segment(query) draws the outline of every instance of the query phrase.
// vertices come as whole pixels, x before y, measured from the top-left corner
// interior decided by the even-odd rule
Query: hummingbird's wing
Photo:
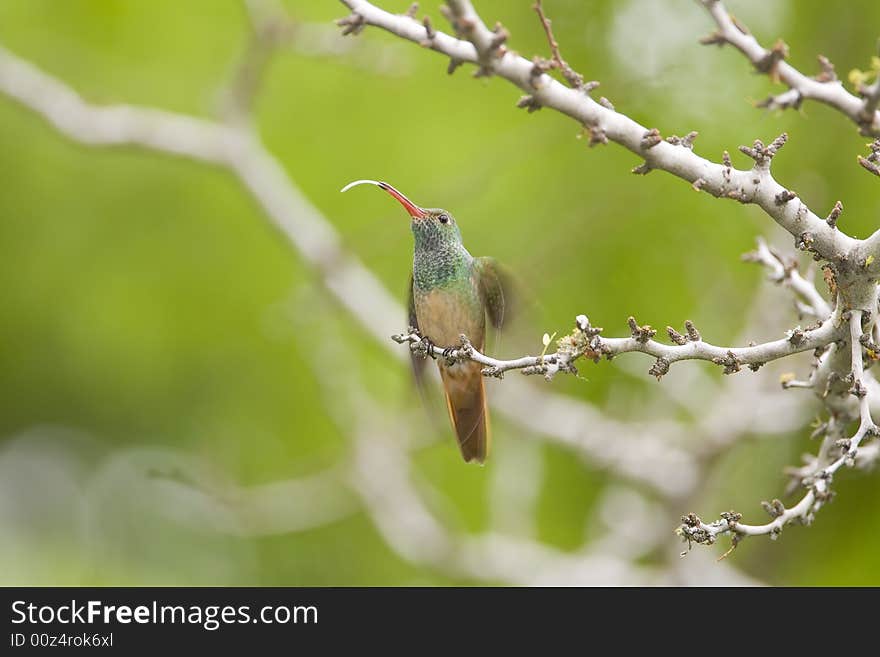
[[[423,398],[425,367],[427,363],[427,359],[411,353],[411,361],[413,374],[419,391]],[[408,293],[408,322],[409,326],[418,330],[420,329],[417,318],[413,293],[413,277],[411,273],[409,280]]]
[[[474,267],[479,287],[490,323],[496,329],[503,329],[510,320],[513,297],[513,278],[502,265],[493,258],[489,257],[475,258]]]

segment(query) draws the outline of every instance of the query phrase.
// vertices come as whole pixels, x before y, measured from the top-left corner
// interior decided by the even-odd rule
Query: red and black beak
[[[372,184],[377,186],[386,191],[400,202],[412,218],[424,218],[428,215],[423,209],[413,203],[404,195],[389,184],[381,181],[365,180],[360,180],[347,184],[340,192],[344,192],[353,187],[362,184]]]

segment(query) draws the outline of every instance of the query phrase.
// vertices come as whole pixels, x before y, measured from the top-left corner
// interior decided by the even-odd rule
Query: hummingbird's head
[[[453,216],[446,210],[435,208],[424,208],[422,217],[412,217],[411,226],[415,241],[416,248],[435,249],[446,247],[453,244],[461,244],[462,240],[460,231]]]
[[[451,244],[461,244],[461,234],[452,214],[445,210],[436,208],[422,208],[414,204],[404,195],[387,183],[379,181],[365,180],[358,180],[345,186],[341,191],[344,192],[354,186],[366,183],[373,184],[381,188],[398,200],[407,211],[411,218],[411,227],[415,238],[416,248],[435,249],[447,247]]]

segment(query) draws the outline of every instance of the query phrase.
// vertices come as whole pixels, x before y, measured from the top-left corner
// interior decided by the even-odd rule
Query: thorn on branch
[[[757,165],[766,168],[772,159],[780,149],[784,146],[787,141],[788,137],[787,133],[783,133],[767,146],[759,139],[755,140],[752,147],[744,146],[739,146],[739,150],[755,161]]]
[[[797,198],[797,193],[790,190],[784,190],[778,194],[774,197],[775,203],[780,206],[785,204],[794,199]]]
[[[592,148],[593,147],[600,144],[607,144],[609,140],[604,130],[597,126],[589,126],[589,139],[588,146]]]
[[[679,333],[671,326],[667,326],[667,333],[671,341],[675,344],[681,346],[685,345],[688,341],[687,337]]]
[[[788,133],[782,133],[772,141],[767,150],[768,154],[771,158],[780,150],[784,147],[788,140]]]
[[[525,95],[519,99],[516,105],[519,108],[525,108],[530,113],[540,110],[542,106],[538,100],[532,95]]]
[[[655,376],[658,381],[669,371],[670,364],[668,360],[662,357],[658,357],[653,365],[648,372],[651,375]]]
[[[530,85],[535,89],[537,80],[540,76],[545,74],[552,68],[553,64],[551,61],[539,56],[535,56],[532,60],[533,65],[530,74]]]
[[[692,184],[692,187],[695,191],[700,192],[707,181],[701,177],[695,180]]]
[[[612,111],[616,111],[614,105],[605,97],[603,96],[599,98],[599,104],[608,109]]]
[[[644,344],[656,335],[656,331],[649,325],[639,326],[634,317],[630,316],[627,321],[632,337],[639,342]]]
[[[641,141],[641,147],[645,150],[651,149],[658,144],[663,141],[663,139],[658,129],[654,128],[644,134]]]
[[[755,64],[755,67],[758,72],[768,74],[773,82],[778,82],[779,78],[778,73],[778,64],[789,56],[789,47],[780,38],[770,50],[765,53],[764,57]]]
[[[733,352],[729,350],[724,357],[717,357],[712,359],[712,362],[720,366],[724,367],[723,373],[727,375],[739,372],[741,369],[741,362],[737,356]]]
[[[415,19],[419,9],[419,2],[413,2],[406,11],[405,15],[410,18]]]
[[[488,366],[481,369],[481,375],[487,377],[493,377],[499,379],[499,380],[504,378],[504,370],[497,367],[492,367]],[[527,374],[539,373],[536,371],[531,371]],[[523,373],[526,374],[525,369],[532,369],[530,368],[524,368]]]
[[[693,148],[694,142],[699,133],[695,131],[691,131],[684,137],[679,137],[675,135],[666,138],[667,142],[674,145],[679,145],[692,150]]]
[[[836,228],[838,219],[843,211],[843,207],[842,202],[838,200],[827,217],[825,222],[832,228]]]
[[[645,162],[635,167],[630,172],[637,175],[646,175],[654,169]]]
[[[761,502],[761,506],[770,517],[775,519],[783,515],[786,510],[784,504],[778,499],[774,498],[771,502],[763,501]]]
[[[357,13],[353,13],[348,16],[341,18],[336,21],[337,26],[342,27],[342,35],[346,36],[350,34],[356,35],[361,33],[366,25],[365,18],[361,15]]]
[[[688,339],[693,342],[698,342],[702,340],[701,336],[699,332],[691,320],[685,320],[685,326],[686,330]]]
[[[489,45],[489,50],[498,57],[503,56],[504,51],[499,52],[504,43],[510,38],[510,32],[499,22],[497,22],[492,31],[494,35]]]
[[[450,58],[447,68],[447,74],[452,75],[463,63],[463,61],[455,58]]]
[[[721,32],[720,30],[717,30],[699,39],[699,43],[702,45],[716,45],[720,47],[726,44],[727,40]]]
[[[423,19],[422,23],[426,31],[426,41],[421,43],[424,45],[429,45],[434,39],[436,35],[436,31],[434,29],[431,21],[429,17],[425,16]]]
[[[586,90],[583,76],[572,69],[566,64],[562,70],[563,76],[572,88]]]
[[[876,139],[872,143],[868,145],[872,152],[866,157],[858,156],[858,161],[861,166],[868,171],[876,176],[880,177],[880,139]]]
[[[814,77],[814,79],[820,82],[833,82],[838,80],[834,66],[827,57],[819,54],[817,58],[820,66],[821,72]]]
[[[791,108],[796,110],[801,108],[804,98],[802,92],[797,89],[790,89],[789,91],[778,95],[769,95],[766,99],[755,104],[756,108],[767,109],[778,109],[782,110]]]

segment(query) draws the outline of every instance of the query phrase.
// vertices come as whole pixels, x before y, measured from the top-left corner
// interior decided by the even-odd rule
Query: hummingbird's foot
[[[424,351],[425,356],[430,356],[431,358],[436,360],[436,356],[434,352],[435,345],[427,336],[423,336],[420,342]]]
[[[455,347],[448,347],[443,350],[442,355],[448,365],[452,365],[456,363],[457,359],[453,355],[457,348]]]

